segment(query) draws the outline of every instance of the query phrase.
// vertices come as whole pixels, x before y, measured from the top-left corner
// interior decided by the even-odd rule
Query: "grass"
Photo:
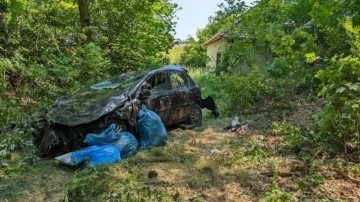
[[[264,134],[262,129],[255,127],[243,135],[222,130],[232,121],[230,117],[215,118],[205,115],[203,125],[193,130],[184,130],[177,128],[168,128],[170,142],[167,146],[163,146],[137,152],[135,156],[128,158],[117,164],[97,167],[86,172],[62,166],[53,160],[45,160],[32,164],[21,161],[23,153],[13,152],[11,160],[8,164],[1,167],[0,190],[0,198],[9,201],[140,201],[288,201],[356,201],[359,196],[360,190],[358,185],[333,171],[335,167],[344,170],[354,178],[359,179],[359,163],[349,163],[344,157],[329,158],[325,152],[317,150],[302,155],[295,153],[284,153],[282,149],[286,143],[282,134]],[[211,152],[215,148],[219,152]],[[249,120],[256,125],[256,121]]]
[[[0,136],[0,199],[4,201],[194,201],[357,201],[360,197],[360,168],[359,153],[355,151],[352,155],[337,154],[313,142],[313,133],[308,128],[313,124],[312,116],[320,111],[322,104],[320,100],[310,101],[302,97],[297,97],[288,103],[289,107],[279,106],[274,103],[264,103],[257,113],[241,114],[233,112],[232,116],[238,115],[242,123],[247,122],[252,126],[250,130],[240,134],[224,130],[231,123],[232,117],[222,116],[214,119],[205,109],[202,126],[191,130],[183,130],[179,128],[167,128],[170,140],[168,145],[139,151],[132,157],[123,160],[117,164],[101,166],[89,169],[85,172],[77,168],[66,167],[53,160],[38,160],[32,153],[33,149],[26,135],[18,130],[12,135]],[[201,70],[191,70],[190,73],[195,80],[202,84],[204,97],[213,93],[221,114],[227,103],[221,96],[221,90],[211,82],[212,77],[203,77]]]
[[[182,54],[184,47],[185,46],[178,45],[174,45],[169,51],[170,64],[179,63],[181,54]]]

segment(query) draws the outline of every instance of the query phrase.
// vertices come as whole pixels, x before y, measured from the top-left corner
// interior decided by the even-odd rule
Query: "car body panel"
[[[214,115],[218,115],[217,109],[214,100],[210,97],[202,100],[200,86],[195,83],[188,74],[186,69],[179,65],[169,65],[158,69],[137,71],[114,77],[94,85],[81,91],[80,92],[65,99],[58,99],[49,110],[46,116],[45,126],[37,133],[34,136],[39,149],[40,156],[59,155],[83,147],[82,139],[89,133],[99,132],[114,123],[131,132],[136,136],[137,134],[137,115],[141,105],[145,105],[148,109],[157,113],[166,126],[187,122],[191,123],[191,116],[192,110],[200,107],[212,110]]]

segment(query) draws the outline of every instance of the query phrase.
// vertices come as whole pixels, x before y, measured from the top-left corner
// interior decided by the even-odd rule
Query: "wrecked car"
[[[142,70],[128,73],[117,76],[91,86],[69,97],[56,100],[46,114],[44,120],[37,122],[37,129],[34,134],[34,142],[38,149],[39,155],[43,157],[60,155],[84,147],[83,140],[87,133],[96,133],[103,130],[113,123],[116,124],[118,131],[129,131],[136,136],[137,132],[137,115],[141,106],[144,105],[149,109],[157,113],[160,117],[165,126],[180,124],[189,128],[195,127],[201,125],[202,119],[202,108],[206,108],[212,111],[213,116],[218,116],[219,114],[213,98],[208,97],[204,100],[201,96],[201,89],[199,85],[194,82],[188,74],[187,70],[179,65],[169,65],[157,69],[149,70]]]

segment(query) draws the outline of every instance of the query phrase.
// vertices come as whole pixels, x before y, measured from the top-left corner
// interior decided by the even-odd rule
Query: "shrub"
[[[326,97],[327,103],[323,110],[320,118],[318,122],[320,131],[324,140],[331,142],[336,142],[338,146],[344,146],[348,143],[355,144],[358,148],[360,145],[360,137],[359,133],[360,129],[360,60],[360,27],[353,27],[351,20],[348,19],[344,24],[344,28],[346,29],[348,35],[351,40],[349,42],[352,48],[352,54],[345,57],[334,56],[330,61],[330,65],[324,69],[317,72],[316,76],[320,81],[321,90],[319,95]]]

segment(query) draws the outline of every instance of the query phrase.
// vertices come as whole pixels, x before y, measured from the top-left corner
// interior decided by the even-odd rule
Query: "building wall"
[[[272,63],[273,59],[271,51],[269,47],[265,47],[261,44],[260,46],[255,43],[249,51],[248,53],[254,60],[251,65],[245,63],[238,67],[236,71],[243,74],[247,74],[251,72],[253,66],[263,67],[264,66],[269,65]],[[227,41],[225,39],[221,39],[219,40],[211,43],[207,45],[207,55],[210,59],[210,60],[207,64],[208,67],[215,68],[217,65],[220,58],[216,58],[221,55],[221,49],[226,45]]]
[[[226,40],[221,38],[217,41],[214,42],[207,45],[207,55],[210,59],[210,60],[207,64],[207,66],[214,68],[216,67],[217,62],[218,58],[217,57],[219,51],[220,53],[220,49],[226,44]]]

